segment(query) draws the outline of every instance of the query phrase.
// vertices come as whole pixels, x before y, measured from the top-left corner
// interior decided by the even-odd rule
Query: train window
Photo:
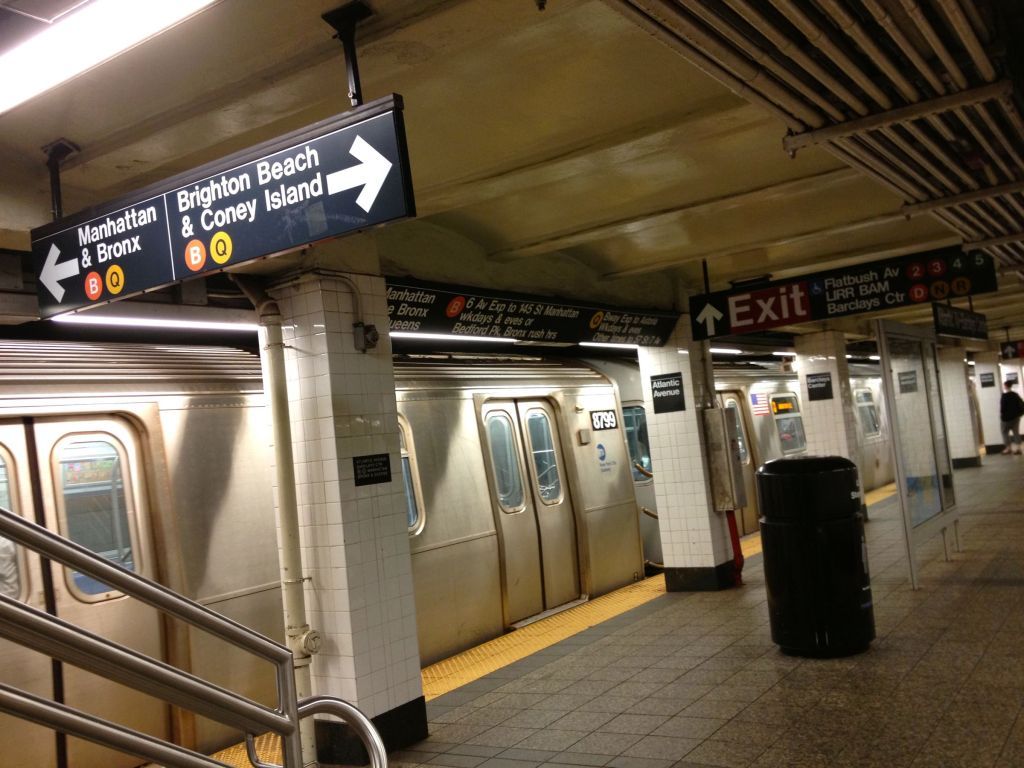
[[[781,445],[782,451],[785,454],[800,452],[806,450],[806,437],[800,413],[799,400],[795,394],[771,395],[770,400],[771,411],[775,417],[775,422]]]
[[[531,410],[527,417],[527,427],[536,475],[538,491],[543,503],[551,505],[559,503],[562,497],[562,489],[558,464],[550,423],[547,414],[540,410]]]
[[[623,406],[623,418],[625,429],[625,435],[630,456],[632,474],[635,482],[642,482],[650,479],[652,470],[652,464],[650,452],[645,409],[641,406]]]
[[[867,389],[859,389],[854,392],[855,401],[859,418],[863,433],[865,437],[874,437],[880,435],[881,429],[878,411],[871,390]]]
[[[725,408],[733,410],[735,419],[735,437],[738,446],[740,463],[747,464],[749,454],[744,435],[742,420],[742,413],[739,408],[737,401],[733,398],[726,401]]]
[[[12,540],[0,535],[0,594],[4,595],[13,599],[20,599],[23,589],[19,559],[19,548]],[[9,469],[12,465],[6,452],[0,446],[0,506],[9,511],[15,512],[13,505],[14,497]]]
[[[410,449],[411,441],[408,424],[399,415],[399,427],[401,459],[403,478],[403,485],[406,497],[407,525],[410,534],[415,535],[423,530],[424,521],[422,513],[421,495],[419,491],[418,474],[413,453]]]
[[[61,504],[63,535],[86,548],[131,571],[137,570],[134,523],[135,515],[131,490],[131,476],[124,447],[112,436],[104,434],[73,435],[60,441],[54,449],[54,476]],[[77,571],[69,571],[69,589],[80,598],[90,601],[117,596],[109,586]]]
[[[488,414],[486,422],[489,446],[499,504],[504,511],[509,512],[519,511],[523,508],[524,494],[520,466],[516,453],[516,446],[512,423],[507,414],[499,411]]]

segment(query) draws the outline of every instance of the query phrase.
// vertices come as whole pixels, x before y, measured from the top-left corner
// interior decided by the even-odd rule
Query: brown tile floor
[[[821,660],[785,657],[770,640],[761,556],[747,560],[744,588],[722,592],[666,594],[429,702],[430,738],[390,757],[395,768],[425,765],[455,768],[536,768],[540,766],[585,766],[619,768],[870,766],[900,767],[1024,766],[1024,458],[991,456],[983,468],[957,471],[955,481],[963,517],[961,528],[964,551],[946,563],[940,537],[925,545],[920,560],[922,590],[910,590],[895,498],[872,506],[867,535],[878,636],[868,652],[848,658]]]

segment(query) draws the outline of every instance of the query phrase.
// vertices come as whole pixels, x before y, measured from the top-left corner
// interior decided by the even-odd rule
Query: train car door
[[[512,624],[576,599],[580,594],[576,529],[573,508],[567,484],[554,411],[550,404],[542,400],[489,401],[482,409],[497,502],[502,548],[504,586],[508,608],[508,622]]]
[[[736,438],[739,448],[741,466],[747,501],[747,505],[736,512],[741,536],[756,533],[759,529],[759,512],[757,500],[755,471],[758,465],[754,452],[754,447],[749,438],[751,434],[747,410],[743,406],[745,401],[742,393],[738,391],[724,391],[718,394],[720,407],[735,410]]]
[[[27,462],[35,460],[43,510],[33,508],[31,517],[50,529],[135,572],[154,579],[154,557],[148,537],[141,445],[129,422],[113,417],[39,419],[30,427],[35,452],[24,437],[19,445],[19,487],[31,483]],[[44,581],[37,557],[33,559],[35,572],[27,575],[33,586],[30,599],[44,608],[48,601],[57,616],[77,626],[158,659],[164,658],[161,620],[157,611],[80,573],[53,563],[49,583]],[[54,676],[61,680],[65,704],[164,739],[170,737],[168,707],[162,702],[66,663],[47,675],[45,696],[52,697]],[[70,737],[67,741],[67,765],[76,768],[124,768],[137,765],[139,759]],[[25,424],[5,426],[4,437],[27,432]],[[23,765],[58,764],[54,760]]]

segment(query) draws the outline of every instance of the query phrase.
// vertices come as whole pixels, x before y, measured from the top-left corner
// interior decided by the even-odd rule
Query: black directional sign
[[[781,326],[876,311],[970,295],[996,291],[998,286],[992,257],[979,252],[965,254],[957,247],[923,252],[896,259],[868,263],[799,277],[788,280],[766,282],[753,287],[694,296],[690,298],[691,329],[695,340],[720,336],[747,334]]]
[[[513,339],[525,342],[570,343],[586,342],[635,344],[642,346],[663,346],[678,321],[678,314],[653,310],[617,308],[605,305],[584,304],[534,295],[498,292],[462,286],[443,285],[397,278],[387,280],[389,331]]]
[[[949,305],[933,303],[933,316],[936,333],[941,335],[988,340],[987,319],[985,315]]]
[[[40,314],[45,317],[123,298],[205,273],[415,214],[400,97],[394,95],[233,155],[120,199],[32,231],[32,248],[37,271]]]

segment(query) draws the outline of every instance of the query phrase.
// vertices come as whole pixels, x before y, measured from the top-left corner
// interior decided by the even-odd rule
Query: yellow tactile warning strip
[[[278,765],[283,763],[279,737],[273,734],[266,734],[256,737],[255,742],[257,754],[261,762]],[[245,744],[241,743],[228,748],[211,756],[212,758],[228,765],[240,768],[251,768],[252,764],[248,759]]]
[[[430,700],[556,643],[579,632],[649,601],[665,593],[664,575],[659,574],[544,619],[422,669],[422,680],[425,699]]]

